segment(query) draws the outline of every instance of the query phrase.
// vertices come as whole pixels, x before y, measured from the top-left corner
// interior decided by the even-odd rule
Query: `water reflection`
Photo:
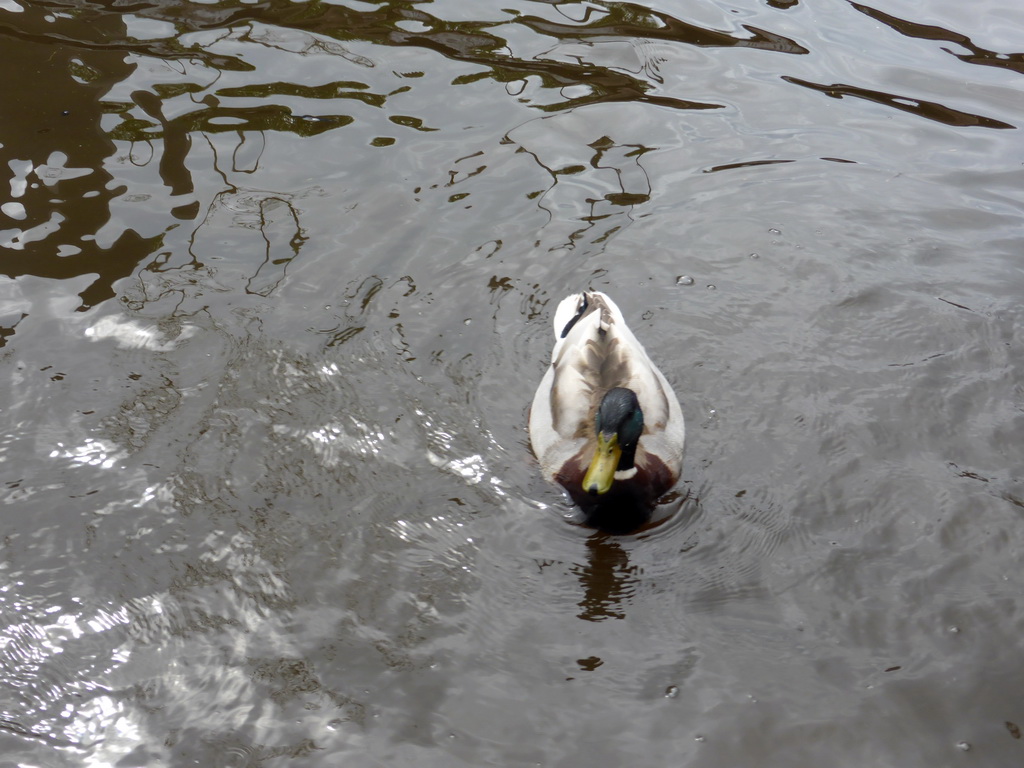
[[[996,119],[975,114],[949,107],[939,103],[845,84],[835,84],[827,85],[815,83],[791,76],[783,76],[783,80],[824,94],[833,98],[840,99],[847,96],[863,99],[917,115],[943,124],[955,126],[974,126],[998,129],[1012,129],[1017,126]]]
[[[1005,8],[996,31],[936,7],[920,23],[859,4],[676,4],[671,13],[630,3],[311,2],[94,4],[0,0],[0,55],[13,73],[0,88],[10,111],[0,146],[0,373],[3,529],[0,533],[0,754],[21,765],[206,765],[284,762],[306,765],[594,764],[791,765],[795,753],[812,763],[944,765],[959,742],[1003,765],[1019,750],[1019,522],[1024,496],[1015,463],[1020,431],[1020,173],[1008,167],[1018,126],[1020,54],[983,38],[1016,32]],[[593,535],[559,518],[560,503],[530,463],[523,422],[549,332],[549,299],[589,283],[624,291],[651,306],[641,320],[688,394],[695,439],[686,474],[708,506],[627,538]]]
[[[626,36],[642,40],[659,40],[679,42],[702,47],[732,47],[749,48],[791,54],[808,54],[809,50],[788,37],[749,25],[738,25],[738,30],[733,33],[704,27],[684,21],[669,14],[637,4],[622,2],[604,2],[585,5],[571,3],[554,5],[557,11],[568,19],[565,9],[582,10],[581,18],[573,18],[571,24],[554,22],[531,16],[520,17],[517,21],[539,32],[561,39],[584,38],[590,41],[599,41],[603,38]]]
[[[418,4],[392,4],[359,10],[338,5],[296,5],[279,0],[244,7],[157,2],[124,14],[74,7],[75,18],[30,5],[19,10],[16,27],[8,27],[9,55],[29,64],[45,79],[31,87],[63,93],[62,109],[26,107],[5,144],[9,157],[11,197],[2,210],[15,227],[4,231],[4,273],[61,279],[94,272],[99,276],[82,294],[82,310],[113,295],[113,284],[146,263],[154,271],[207,268],[208,259],[197,255],[198,231],[216,225],[219,212],[234,211],[253,221],[263,236],[262,260],[246,268],[245,291],[266,298],[276,289],[307,237],[295,191],[246,189],[237,179],[259,171],[269,132],[309,138],[370,119],[377,110],[391,126],[420,133],[438,130],[440,114],[404,105],[410,92],[426,83],[423,71],[382,72],[363,44],[434,51],[455,62],[484,69],[463,73],[449,83],[456,91],[487,78],[504,85],[519,103],[542,112],[567,112],[580,107],[627,102],[687,110],[721,108],[726,104],[685,99],[671,93],[660,70],[666,46],[745,49],[791,55],[809,53],[795,38],[723,17],[719,29],[631,3],[530,4],[531,13],[508,9],[476,19],[448,19]],[[581,168],[615,168],[619,187],[588,190],[582,228],[567,232],[558,247],[574,247],[601,221],[590,242],[597,249],[623,228],[605,219],[651,200],[651,186],[639,159],[655,147],[607,134],[587,141],[596,154],[575,164],[545,159],[533,140],[515,137],[552,177],[540,205],[551,212],[563,204],[552,195],[570,195]],[[171,220],[199,222],[191,234],[193,263],[181,264],[181,249],[168,246],[172,221],[152,222],[144,231],[123,226],[113,214],[133,199],[106,166],[123,145],[132,163],[145,166],[156,160]],[[930,100],[842,82],[825,83],[785,73],[781,80],[837,98],[856,97],[952,126],[1011,128],[1011,123]],[[911,38],[953,42],[969,52],[954,54],[965,62],[1021,71],[1022,54],[998,52],[977,46],[965,34],[891,15],[855,2],[851,7]],[[303,77],[269,78],[242,53],[252,46],[315,64]],[[226,188],[210,194],[198,191],[190,163],[203,136]],[[367,76],[323,79],[321,62],[341,61]],[[530,52],[518,42],[523,31],[555,41],[554,48]],[[38,104],[14,78],[5,86],[8,103]],[[173,285],[152,286],[149,301],[189,290],[176,279]],[[119,86],[146,69],[155,75],[145,88]],[[393,146],[396,138],[379,133],[368,142],[377,147]],[[75,42],[53,57],[50,45],[57,40]]]
[[[646,157],[657,148],[623,138],[616,139],[606,135],[593,137],[593,126],[585,120],[568,115],[556,123],[549,121],[530,122],[509,133],[508,139],[521,147],[551,179],[549,185],[535,196],[537,206],[548,213],[552,220],[548,235],[552,240],[560,233],[566,238],[561,242],[551,242],[551,248],[577,249],[584,245],[597,249],[635,220],[637,208],[651,199],[651,178],[645,165]],[[571,207],[578,210],[577,215],[566,221],[563,212]]]
[[[959,45],[968,53],[958,53],[942,47],[942,50],[967,63],[1007,69],[1024,74],[1024,53],[1009,53],[993,51],[977,45],[966,35],[932,24],[926,24],[905,19],[889,14],[879,9],[851,1],[852,7],[869,17],[887,25],[898,32],[911,38],[949,42]]]
[[[599,534],[591,536],[586,543],[588,560],[586,565],[573,567],[573,572],[579,579],[584,595],[579,604],[581,611],[577,617],[587,621],[599,621],[610,618],[621,619],[625,617],[625,607],[621,603],[631,595],[637,579],[637,570],[630,563],[627,553],[616,539]]]
[[[627,619],[631,605],[639,592],[660,590],[662,583],[673,582],[677,588],[686,583],[698,584],[699,591],[704,592],[707,585],[698,574],[676,572],[676,567],[690,571],[695,563],[683,557],[698,545],[699,537],[691,528],[703,513],[699,500],[686,491],[681,490],[668,494],[649,515],[646,525],[631,521],[625,528],[626,536],[616,533],[613,526],[604,527],[604,532],[590,533],[590,528],[578,529],[589,532],[584,541],[584,561],[573,564],[567,569],[578,581],[581,594],[577,617],[585,621],[598,622],[608,619]],[[651,559],[651,551],[663,552],[667,556],[664,562],[654,563]],[[632,556],[639,548],[642,565],[634,562]],[[574,509],[567,519],[572,520],[579,510]]]
[[[16,312],[11,315],[18,315],[17,319],[12,318],[6,322],[11,324],[0,325],[0,348],[6,345],[8,338],[14,334],[18,325],[27,315],[25,312]]]
[[[98,129],[106,109],[102,101],[111,83],[128,78],[135,68],[117,46],[108,46],[105,41],[124,38],[124,23],[119,13],[92,13],[88,27],[60,15],[54,16],[50,8],[33,5],[25,7],[15,16],[17,27],[0,29],[4,41],[4,57],[23,72],[33,72],[33,77],[8,77],[0,87],[0,98],[6,105],[17,105],[18,119],[6,121],[0,155],[0,183],[9,188],[7,199],[18,207],[3,206],[7,226],[0,234],[0,274],[13,278],[30,275],[60,280],[95,273],[94,281],[80,294],[82,310],[114,296],[114,282],[127,276],[160,244],[160,235],[145,236],[111,221],[111,202],[125,193],[125,188],[103,165],[117,150],[110,138]],[[38,99],[40,92],[60,94],[60,99]],[[79,41],[78,45],[67,44],[69,39]]]

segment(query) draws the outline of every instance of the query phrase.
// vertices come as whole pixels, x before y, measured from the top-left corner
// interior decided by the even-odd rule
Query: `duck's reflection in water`
[[[582,598],[578,604],[581,609],[578,618],[589,621],[624,618],[629,601],[635,594],[643,569],[630,561],[631,547],[645,539],[670,535],[694,516],[698,509],[698,500],[687,492],[676,491],[663,498],[662,502],[647,512],[643,520],[628,520],[625,527],[632,535],[620,536],[609,526],[603,526],[586,539],[586,562],[572,566],[571,571],[579,580],[582,590]],[[687,551],[697,544],[695,539],[684,544],[680,552]]]
[[[573,572],[579,578],[583,591],[583,598],[578,604],[581,610],[577,615],[581,619],[589,621],[601,621],[607,619],[622,619],[625,615],[622,601],[631,595],[637,579],[636,567],[631,564],[627,553],[617,539],[604,534],[594,534],[586,542],[588,559],[586,564],[574,566]]]

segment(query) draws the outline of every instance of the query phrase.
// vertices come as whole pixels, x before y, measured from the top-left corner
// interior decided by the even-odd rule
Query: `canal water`
[[[1024,764],[1024,310],[1024,10],[1012,0],[695,0],[550,2],[545,0],[114,2],[0,0],[0,540],[0,766],[105,766],[723,768],[1006,766]],[[589,287],[609,293],[678,393],[689,427],[684,473],[659,526],[632,536],[607,536],[582,527],[560,491],[544,482],[528,447],[527,409],[551,354],[553,310],[563,296]]]

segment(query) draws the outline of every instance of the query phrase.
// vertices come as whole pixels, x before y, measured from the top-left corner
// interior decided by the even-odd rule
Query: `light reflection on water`
[[[4,520],[0,528],[0,753],[24,765],[846,765],[936,766],[971,757],[1000,766],[1020,760],[1020,512],[1024,507],[1018,437],[1024,424],[1019,261],[1021,223],[1019,11],[997,4],[884,10],[857,3],[626,4],[268,3],[151,4],[124,15],[98,7],[2,3],[4,53],[24,75],[5,82],[5,103],[22,105],[0,135],[0,354]],[[560,492],[541,482],[526,445],[526,408],[550,352],[550,309],[567,293],[589,286],[610,291],[680,394],[691,428],[685,475],[658,525],[631,537],[606,537],[582,528]]]

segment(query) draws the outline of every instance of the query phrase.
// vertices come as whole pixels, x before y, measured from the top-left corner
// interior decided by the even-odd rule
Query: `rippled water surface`
[[[1016,1],[674,0],[653,3],[450,0],[411,2],[88,2],[0,0],[0,378],[0,683],[0,766],[476,766],[897,767],[1024,765],[1024,459],[1024,12]],[[688,422],[687,464],[668,521],[639,536],[607,537],[577,526],[562,495],[541,480],[525,435],[527,407],[548,360],[556,301],[587,286],[609,292],[677,390]]]

